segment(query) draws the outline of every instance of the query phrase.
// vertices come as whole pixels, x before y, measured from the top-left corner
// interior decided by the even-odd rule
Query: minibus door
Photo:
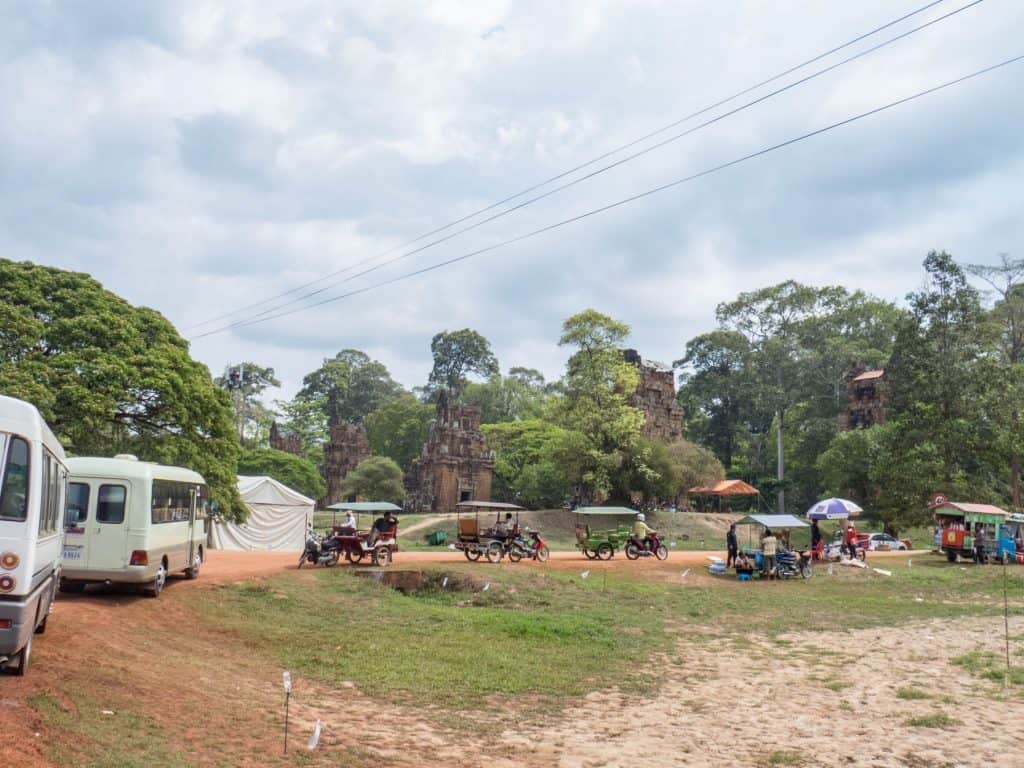
[[[195,531],[197,512],[197,507],[198,495],[197,490],[194,486],[190,491],[190,507],[188,531],[188,543],[187,547],[188,555],[186,562],[190,567],[195,561],[196,551]]]
[[[126,520],[128,487],[121,482],[110,480],[92,484],[96,498],[93,504],[94,513],[88,523],[88,567],[92,570],[117,570],[125,568],[128,564]]]

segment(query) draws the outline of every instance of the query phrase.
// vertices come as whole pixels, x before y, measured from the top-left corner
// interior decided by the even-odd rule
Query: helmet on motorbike
[[[642,522],[645,521],[645,517],[644,513],[637,513],[637,520]]]

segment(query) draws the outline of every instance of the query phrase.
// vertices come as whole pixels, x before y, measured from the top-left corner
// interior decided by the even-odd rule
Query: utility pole
[[[779,486],[778,489],[778,514],[785,514],[785,495],[783,486],[784,476],[783,426],[783,411],[781,407],[777,411],[777,478]]]

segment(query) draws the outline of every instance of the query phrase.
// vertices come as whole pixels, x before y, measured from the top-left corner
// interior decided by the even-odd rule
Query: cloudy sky
[[[813,284],[840,283],[896,300],[921,283],[920,260],[930,248],[946,249],[966,262],[992,261],[1002,251],[1024,256],[1024,63],[578,223],[389,286],[372,286],[663,184],[1023,53],[1024,2],[987,0],[904,40],[529,207],[364,275],[353,274],[412,250],[403,243],[578,165],[925,4],[925,0],[576,1],[302,2],[0,1],[0,256],[88,272],[133,303],[156,307],[174,322],[214,373],[243,358],[276,367],[290,397],[305,374],[341,348],[360,348],[383,361],[410,388],[426,381],[433,333],[470,326],[489,337],[504,368],[526,364],[558,377],[566,354],[555,345],[563,318],[590,306],[631,324],[634,345],[647,357],[668,361],[682,356],[687,339],[713,326],[714,305],[744,291],[792,277]],[[199,338],[194,337],[335,283],[310,301],[371,288],[323,307]],[[948,0],[799,74],[803,75],[968,3]],[[356,264],[362,267],[228,318],[222,316]]]

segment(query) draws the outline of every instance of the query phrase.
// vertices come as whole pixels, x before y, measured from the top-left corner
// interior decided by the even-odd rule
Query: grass
[[[921,700],[931,698],[931,695],[920,689],[912,687],[902,687],[896,690],[896,697],[903,700]]]
[[[204,607],[210,619],[250,637],[274,654],[285,668],[332,683],[352,681],[363,690],[397,700],[427,701],[452,707],[479,704],[487,695],[577,695],[615,683],[636,691],[651,681],[643,672],[643,663],[665,638],[661,617],[644,606],[643,592],[630,583],[614,584],[602,593],[573,578],[523,573],[508,577],[489,591],[462,592],[439,587],[436,578],[430,587],[415,595],[404,595],[341,568],[316,572],[313,585],[285,574],[266,583],[224,587],[205,594]],[[484,582],[469,582],[480,591]]]
[[[948,729],[960,725],[960,721],[953,718],[942,712],[938,712],[927,715],[911,717],[903,721],[904,726],[912,727],[941,729]]]
[[[283,667],[334,685],[349,680],[366,692],[402,702],[429,702],[451,710],[525,694],[552,697],[576,696],[617,684],[629,691],[649,690],[648,659],[671,646],[674,631],[696,643],[700,627],[714,627],[714,637],[758,635],[785,646],[784,632],[895,626],[917,620],[991,614],[998,608],[982,596],[991,593],[999,575],[996,569],[961,569],[936,559],[910,567],[892,565],[892,578],[843,569],[832,577],[752,586],[724,580],[706,586],[641,580],[642,573],[618,572],[585,581],[575,572],[463,564],[427,569],[432,584],[414,594],[404,595],[356,575],[353,568],[322,569],[312,573],[284,573],[263,582],[223,586],[196,594],[207,620],[232,635],[232,642],[252,643],[277,658]],[[464,582],[469,591],[439,587],[443,574]],[[1014,614],[1023,612],[1019,585],[1014,593]],[[841,689],[842,681],[824,680],[825,688]]]
[[[804,758],[800,753],[782,750],[778,750],[771,753],[768,757],[766,765],[772,768],[788,766],[800,766],[804,764]]]
[[[58,765],[87,766],[91,768],[184,768],[192,764],[181,752],[171,746],[160,725],[156,720],[122,707],[101,705],[86,693],[63,691],[72,704],[66,707],[51,694],[43,693],[30,696],[27,702],[49,730],[60,734],[59,738],[50,739],[50,756]],[[111,715],[103,714],[104,709],[115,712]]]
[[[1002,683],[1007,680],[1010,685],[1024,686],[1024,667],[1012,666],[1007,670],[1004,656],[990,651],[982,651],[978,650],[966,653],[951,660],[953,664],[962,667],[973,675],[989,681]]]

